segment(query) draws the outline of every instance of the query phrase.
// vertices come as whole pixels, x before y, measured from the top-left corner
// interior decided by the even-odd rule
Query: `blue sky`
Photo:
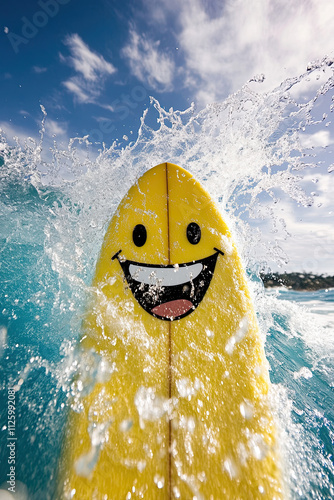
[[[89,135],[91,141],[104,141],[108,147],[115,140],[136,135],[144,109],[149,106],[149,96],[155,96],[164,108],[185,109],[194,101],[197,110],[213,102],[222,100],[256,75],[265,75],[262,91],[271,90],[286,78],[302,74],[311,61],[334,54],[334,4],[326,0],[236,0],[232,1],[202,0],[97,0],[93,2],[86,0],[17,0],[4,2],[1,10],[0,125],[9,139],[14,135],[24,138],[28,136],[37,137],[42,117],[40,105],[44,106],[48,115],[46,133],[49,137],[56,136],[59,143],[67,144],[70,137]],[[324,130],[308,134],[304,139],[305,143],[320,149],[334,144],[333,125]],[[332,202],[332,173],[330,189],[327,178],[320,178],[321,193],[326,209],[326,225],[322,226],[325,234],[332,230],[328,217]],[[322,217],[319,213],[309,212],[313,229]],[[298,219],[291,213],[290,221],[298,234]],[[308,84],[308,91],[320,87],[321,76],[320,80]],[[331,239],[325,248],[331,248]]]
[[[149,103],[149,95],[155,95],[163,106],[184,109],[194,100],[198,109],[207,104],[224,98],[255,75],[264,73],[266,77],[265,88],[270,88],[288,76],[294,76],[304,71],[308,63],[333,51],[334,6],[323,0],[289,2],[281,0],[234,1],[182,0],[142,1],[88,0],[17,0],[3,3],[1,18],[2,22],[0,83],[1,87],[1,123],[11,124],[13,128],[36,132],[41,118],[40,103],[45,106],[49,119],[49,132],[72,137],[91,133],[92,140],[102,138],[106,143],[138,129],[140,116]]]
[[[72,0],[35,1],[6,3],[2,13],[1,57],[2,61],[0,76],[1,94],[1,123],[10,129],[9,124],[24,135],[24,130],[37,133],[41,118],[40,103],[47,109],[49,133],[55,132],[58,138],[89,135],[92,140],[103,140],[110,145],[113,140],[138,129],[141,115],[149,103],[149,96],[156,93],[162,105],[184,108],[190,105],[190,94],[180,81],[183,77],[178,75],[179,58],[175,40],[171,41],[167,25],[160,31],[154,21],[145,15],[151,10],[139,2],[99,0],[95,2]]]

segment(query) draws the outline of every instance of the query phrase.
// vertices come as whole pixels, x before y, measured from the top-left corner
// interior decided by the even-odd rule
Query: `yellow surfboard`
[[[269,384],[268,368],[242,265],[228,228],[208,194],[186,170],[170,163],[163,163],[146,172],[129,191],[120,204],[108,227],[97,265],[93,284],[95,295],[84,322],[84,334],[81,340],[83,357],[87,356],[87,374],[91,357],[99,359],[94,385],[88,389],[83,375],[76,384],[82,394],[70,415],[60,465],[58,498],[127,500],[132,499],[171,499],[224,500],[283,499],[281,475],[273,420],[267,400]]]

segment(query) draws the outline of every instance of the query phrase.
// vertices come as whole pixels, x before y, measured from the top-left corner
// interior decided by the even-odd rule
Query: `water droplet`
[[[227,343],[225,347],[225,351],[231,356],[233,352],[236,344],[242,340],[246,335],[248,333],[249,321],[248,317],[246,315],[239,323],[238,327],[234,335],[231,336]]]
[[[174,496],[176,499],[181,498],[181,495],[179,490],[175,485],[173,488],[173,492]]]
[[[169,404],[167,399],[163,397],[156,395],[154,388],[146,388],[142,386],[138,390],[135,396],[135,405],[137,409],[139,416],[144,420],[153,421],[158,419],[162,417],[168,410]]]
[[[196,426],[195,419],[193,417],[189,417],[187,423],[187,427],[189,432],[193,432],[194,431]]]
[[[226,458],[223,464],[223,470],[227,472],[231,479],[235,479],[236,478],[238,474],[238,470],[236,465],[232,458]]]
[[[0,326],[0,357],[5,349],[7,341],[7,328],[4,326]]]
[[[163,477],[158,475],[155,475],[154,479],[154,483],[157,485],[158,489],[162,489],[164,487],[165,481]]]
[[[243,417],[247,420],[251,419],[253,416],[254,409],[253,406],[250,402],[245,400],[244,402],[240,404],[240,412]]]
[[[248,445],[249,443],[249,448],[252,454],[256,459],[260,460],[264,459],[268,452],[268,446],[265,442],[261,434],[253,434],[249,440]]]
[[[176,384],[180,397],[186,398],[190,400],[192,396],[196,395],[199,390],[202,386],[201,381],[197,378],[195,378],[194,382],[193,382],[187,378],[183,378],[176,381]]]
[[[92,446],[89,452],[80,456],[75,463],[75,468],[77,475],[85,477],[89,477],[95,466],[98,460],[100,447],[98,446]]]
[[[120,429],[122,432],[126,432],[130,430],[131,429],[133,425],[133,421],[129,419],[125,420],[123,420],[120,425]]]
[[[146,461],[144,460],[140,460],[142,461],[138,461],[137,466],[138,471],[141,472],[145,469],[146,465]]]

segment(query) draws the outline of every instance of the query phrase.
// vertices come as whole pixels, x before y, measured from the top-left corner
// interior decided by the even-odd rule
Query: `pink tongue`
[[[193,306],[192,302],[184,299],[178,299],[180,300],[175,300],[164,303],[153,308],[151,312],[156,315],[163,317],[169,318],[173,317],[174,318],[182,315],[189,311]]]

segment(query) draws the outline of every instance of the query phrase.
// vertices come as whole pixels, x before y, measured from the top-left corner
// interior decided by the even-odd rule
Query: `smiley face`
[[[201,214],[196,205],[200,198],[201,192],[194,196],[190,190],[192,207],[189,202],[182,208],[191,208],[188,221],[177,215],[174,221],[172,212],[174,200],[182,203],[183,190],[195,187],[189,182],[190,176],[185,174],[180,168],[167,163],[160,182],[165,188],[165,195],[161,197],[158,204],[155,208],[156,219],[153,223],[147,219],[148,211],[143,211],[142,220],[135,223],[133,227],[128,232],[129,243],[141,252],[150,247],[153,235],[159,232],[160,214],[161,204],[165,212],[164,216],[167,222],[167,230],[165,235],[161,234],[161,239],[167,239],[168,264],[155,264],[131,259],[128,254],[134,252],[128,251],[123,251],[123,244],[110,259],[118,260],[127,283],[135,299],[146,312],[161,320],[173,321],[183,318],[193,312],[202,301],[210,285],[219,255],[223,256],[224,252],[213,245],[210,252],[204,250],[201,258],[192,260],[194,248],[203,245],[203,239],[208,238],[208,222],[205,214]],[[171,257],[171,250],[178,244],[183,245],[188,258],[187,262],[180,262],[170,263]],[[141,194],[145,192],[146,204],[148,199],[156,190],[156,175],[161,174],[152,170],[145,175],[151,177],[152,186],[146,186],[146,192],[140,187]],[[179,232],[183,235],[178,234],[175,241],[171,241],[171,231],[174,226],[179,226]],[[172,194],[171,189],[174,184],[176,191]],[[134,205],[131,200],[127,207]],[[192,216],[197,218],[192,220]]]
[[[194,312],[204,299],[215,273],[217,261],[225,259],[221,237],[229,231],[221,223],[221,218],[217,219],[216,210],[210,197],[190,174],[181,168],[169,163],[160,165],[146,172],[129,191],[121,203],[108,229],[96,273],[96,282],[107,282],[109,277],[101,272],[108,268],[108,274],[116,273],[122,279],[123,287],[131,292],[133,298],[143,311],[157,319],[167,321],[179,320]],[[116,271],[121,269],[121,277]]]

